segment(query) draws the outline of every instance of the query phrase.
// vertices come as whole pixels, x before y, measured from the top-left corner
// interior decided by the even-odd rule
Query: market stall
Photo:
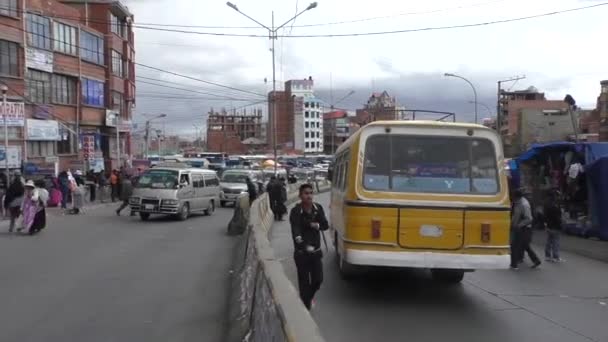
[[[527,190],[534,212],[542,211],[543,201],[549,191],[556,194],[563,212],[564,227],[567,232],[585,236],[600,236],[601,227],[608,227],[608,216],[604,224],[598,218],[597,203],[605,203],[596,195],[600,193],[601,186],[596,180],[603,167],[603,162],[594,167],[594,163],[608,156],[608,143],[586,143],[557,142],[551,143],[534,145],[527,151],[515,159],[518,167],[516,173],[520,180],[519,185]]]

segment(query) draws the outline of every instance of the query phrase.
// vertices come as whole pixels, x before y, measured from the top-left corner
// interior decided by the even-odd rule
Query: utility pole
[[[526,78],[525,74],[520,76],[516,76],[509,78],[497,81],[497,98],[496,121],[496,128],[498,133],[501,134],[502,119],[501,100],[501,89],[502,83],[511,82],[521,80]]]
[[[2,105],[3,110],[2,110],[4,129],[4,137],[5,161],[6,183],[6,187],[8,190],[9,180],[9,160],[8,137],[7,108],[7,98],[8,86],[2,86]]]
[[[272,94],[270,99],[271,103],[272,125],[274,161],[274,167],[275,175],[277,172],[277,162],[278,164],[277,148],[276,101],[276,75],[275,42],[278,38],[278,30],[285,26],[307,11],[308,11],[317,7],[317,2],[313,2],[305,9],[294,16],[278,27],[275,27],[274,16],[274,11],[272,11],[271,28],[265,25],[246,14],[240,11],[236,5],[227,1],[226,5],[268,31],[269,33],[269,38],[272,42],[271,50],[272,52],[272,65],[273,87]]]

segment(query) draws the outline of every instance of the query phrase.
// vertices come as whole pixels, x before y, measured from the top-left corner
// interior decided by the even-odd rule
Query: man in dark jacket
[[[14,180],[9,186],[4,199],[4,207],[8,212],[10,219],[9,232],[13,232],[18,218],[21,212],[21,206],[24,198],[25,188],[19,172],[15,172]]]
[[[551,193],[547,195],[543,210],[543,216],[545,228],[547,235],[547,239],[545,247],[545,256],[547,261],[552,262],[561,262],[564,260],[560,258],[559,248],[560,240],[560,232],[562,228],[562,215],[561,210],[558,205],[554,194]]]
[[[279,205],[281,196],[281,188],[276,176],[272,176],[267,186],[266,190],[268,194],[271,207],[271,209],[273,212],[275,220],[278,220],[280,211]]]
[[[249,204],[250,202],[250,206],[257,197],[256,185],[254,184],[250,178],[251,177],[246,177],[247,190],[249,198]]]
[[[116,213],[119,217],[120,216],[120,212],[124,209],[129,206],[129,199],[132,195],[133,191],[133,187],[131,181],[129,177],[125,175],[122,180],[121,184],[120,193],[120,199],[122,203],[118,209],[117,208]],[[135,213],[131,212],[131,216],[135,215],[133,214]]]
[[[309,184],[303,184],[299,190],[299,194],[301,201],[291,210],[289,219],[291,225],[292,237],[294,245],[294,258],[297,269],[300,297],[306,308],[310,310],[315,293],[319,290],[323,280],[323,274],[321,242],[321,236],[322,232],[328,229],[329,225],[322,206],[313,202],[313,187]]]

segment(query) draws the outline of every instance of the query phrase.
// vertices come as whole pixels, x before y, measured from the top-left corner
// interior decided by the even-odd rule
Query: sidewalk
[[[608,262],[608,241],[604,241],[592,239],[586,239],[581,237],[563,234],[561,236],[561,250],[572,253],[589,258],[604,262]],[[534,231],[533,242],[538,248],[537,253],[544,255],[544,250],[546,235],[544,231]]]

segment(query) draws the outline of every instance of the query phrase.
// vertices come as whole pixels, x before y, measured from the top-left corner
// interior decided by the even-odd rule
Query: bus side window
[[[341,189],[344,190],[345,190],[347,181],[346,180],[346,179],[348,175],[348,161],[345,161],[344,164],[342,172],[343,174],[341,180]]]

